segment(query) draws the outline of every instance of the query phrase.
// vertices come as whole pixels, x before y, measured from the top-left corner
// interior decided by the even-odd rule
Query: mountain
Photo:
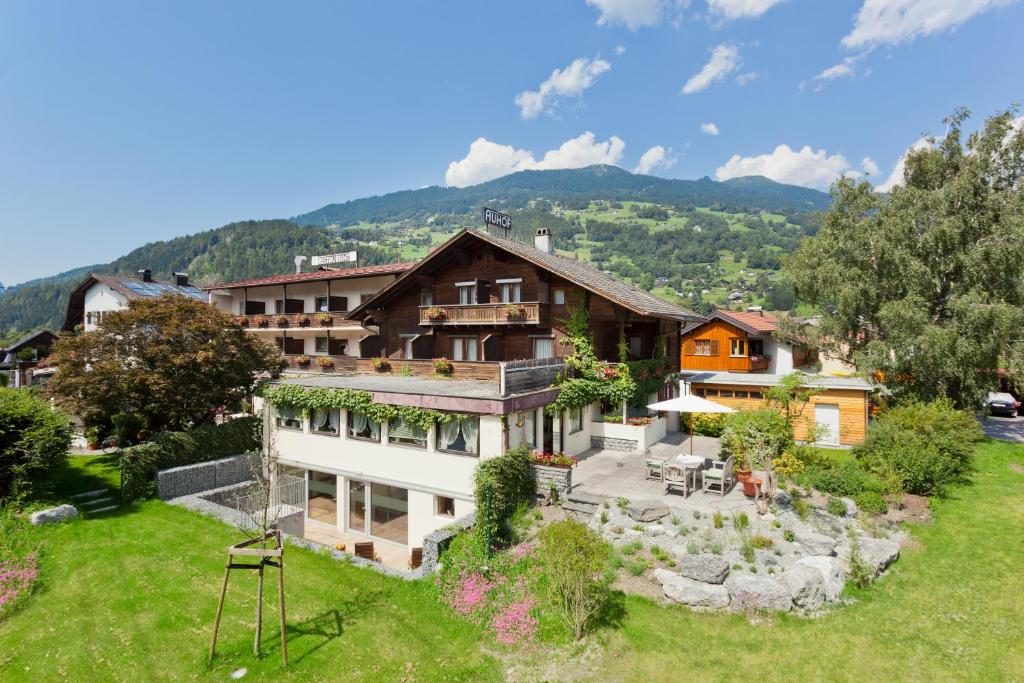
[[[774,252],[787,249],[815,222],[811,213],[828,207],[829,195],[812,189],[777,183],[762,177],[739,178],[720,182],[709,179],[675,180],[635,174],[613,166],[601,165],[569,170],[524,171],[466,188],[429,187],[332,204],[289,220],[249,220],[169,240],[146,244],[107,264],[85,266],[9,288],[0,299],[0,341],[17,334],[61,324],[69,292],[90,271],[126,276],[147,267],[159,278],[168,278],[173,271],[185,271],[200,285],[291,271],[294,255],[359,249],[361,265],[422,256],[430,245],[462,225],[479,225],[480,209],[485,205],[515,213],[517,228],[527,237],[539,224],[554,228],[557,247],[605,262],[613,272],[640,281],[639,272],[677,282],[691,277],[692,264],[723,258],[763,262],[770,271]],[[636,241],[621,242],[617,252],[626,256],[648,230],[637,224],[669,212],[675,217],[664,226],[675,230],[659,242],[663,250],[672,244],[672,251],[653,261],[638,253],[628,263],[586,243],[586,221],[610,221],[636,231]],[[592,203],[617,204],[624,202],[650,204],[651,216],[630,211],[618,216],[615,211],[586,214]],[[715,222],[714,214],[693,214],[696,207],[732,216],[737,220]],[[691,221],[704,224],[693,233],[679,229]],[[783,215],[766,222],[758,215],[763,211]],[[750,223],[737,232],[740,222]]]
[[[498,208],[522,208],[531,200],[542,199],[559,202],[600,199],[615,201],[640,201],[677,206],[697,206],[741,209],[816,211],[826,209],[831,199],[828,194],[817,190],[775,182],[760,176],[739,178],[718,182],[706,177],[698,180],[667,179],[631,173],[615,166],[595,165],[579,169],[530,171],[522,171],[466,188],[430,187],[353,200],[338,204],[331,204],[291,219],[299,224],[348,226],[363,222],[378,222],[428,217],[439,214],[463,214],[475,211],[485,204]]]

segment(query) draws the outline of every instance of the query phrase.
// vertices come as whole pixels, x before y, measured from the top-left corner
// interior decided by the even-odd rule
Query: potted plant
[[[436,374],[445,376],[449,376],[453,373],[454,369],[452,362],[445,358],[437,358],[432,361],[433,367]]]
[[[252,320],[258,327],[268,327],[269,322],[266,316],[260,315],[255,315]]]
[[[310,323],[310,317],[304,313],[297,316],[296,321],[300,327],[308,327]]]
[[[302,354],[297,356],[295,360],[297,365],[300,367],[307,367],[310,365],[311,359],[307,354]]]
[[[287,327],[289,322],[288,316],[282,314],[275,316],[274,321],[277,327]]]
[[[382,357],[375,357],[371,359],[371,363],[373,368],[378,372],[386,372],[390,370],[391,366],[389,359],[385,357],[381,356]]]
[[[249,318],[243,315],[235,316],[235,321],[242,327],[249,327]]]
[[[526,308],[520,305],[511,303],[505,306],[506,319],[511,320],[523,320],[526,316]]]
[[[332,326],[333,322],[333,316],[327,312],[322,311],[315,314],[315,318],[318,323],[323,327],[328,327]]]
[[[89,427],[85,433],[88,450],[98,450],[102,443],[99,429],[96,427]]]
[[[317,363],[321,368],[325,372],[329,372],[333,370],[335,364],[334,359],[330,356],[317,356]]]
[[[426,314],[428,319],[435,322],[443,321],[447,316],[446,312],[440,306],[432,306],[427,309]]]

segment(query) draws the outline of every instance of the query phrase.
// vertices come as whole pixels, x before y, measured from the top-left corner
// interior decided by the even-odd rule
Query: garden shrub
[[[853,500],[856,504],[859,510],[867,514],[876,515],[883,514],[887,511],[888,506],[882,494],[876,491],[863,491],[855,496]]]
[[[794,476],[794,481],[803,486],[813,488],[825,493],[837,496],[853,498],[865,491],[883,492],[883,487],[878,478],[861,468],[857,461],[850,460],[830,467],[810,466],[802,473]]]
[[[260,450],[262,445],[260,417],[244,417],[218,425],[206,425],[187,432],[164,432],[156,434],[149,442],[120,450],[121,489],[122,499],[129,501],[151,495],[155,488],[155,475],[161,469],[198,463]]]
[[[139,433],[147,426],[144,417],[131,413],[117,413],[111,417],[111,422],[113,426],[113,434],[116,438],[119,446],[125,447],[133,444],[137,442]]]
[[[524,445],[509,450],[501,456],[480,461],[474,475],[474,491],[477,504],[475,531],[493,547],[507,543],[513,538],[509,522],[518,507],[533,498],[536,484],[530,462],[530,448]]]
[[[837,498],[830,498],[826,505],[826,511],[830,514],[841,517],[846,516],[847,508],[844,502]]]
[[[726,413],[697,413],[692,415],[686,414],[681,415],[681,424],[685,425],[689,425],[691,416],[692,418],[693,434],[714,437],[720,437],[725,426]]]
[[[47,472],[66,461],[73,431],[70,419],[61,411],[52,409],[49,403],[28,390],[0,388],[0,500],[13,496],[27,495],[32,490],[34,482]]]
[[[945,398],[928,403],[914,402],[889,410],[882,414],[869,431],[865,442],[854,449],[854,454],[864,467],[873,472],[882,473],[892,469],[897,473],[906,492],[921,495],[943,495],[950,486],[966,482],[972,467],[974,444],[982,439],[982,432],[973,415],[965,411],[958,410]]]
[[[604,609],[610,594],[610,578],[605,571],[610,556],[610,547],[601,536],[592,531],[584,524],[571,519],[552,522],[541,532],[538,556],[544,575],[544,581],[549,595],[557,611],[577,641],[581,639],[594,618]]]
[[[752,465],[757,469],[766,469],[769,463],[793,445],[793,433],[791,425],[775,410],[765,408],[754,410],[741,410],[727,415],[721,437],[721,445],[720,458],[724,460],[730,456],[735,457],[737,465]]]

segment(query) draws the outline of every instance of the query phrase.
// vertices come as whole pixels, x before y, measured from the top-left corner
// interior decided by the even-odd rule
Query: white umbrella
[[[690,450],[691,456],[693,451],[693,433],[692,414],[697,413],[731,413],[735,411],[727,406],[713,402],[692,394],[687,394],[678,397],[650,404],[646,407],[652,411],[684,412],[690,414],[689,424],[690,430]]]

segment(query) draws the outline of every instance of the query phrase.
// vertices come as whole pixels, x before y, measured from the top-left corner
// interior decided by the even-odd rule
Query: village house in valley
[[[817,359],[807,348],[775,337],[780,322],[775,317],[756,309],[742,312],[718,311],[704,321],[693,323],[683,330],[680,361],[683,379],[694,394],[734,408],[755,408],[762,405],[766,388],[780,384],[784,376],[796,370],[809,373],[808,385],[818,390],[801,412],[796,428],[797,440],[811,440],[817,430],[817,443],[828,446],[850,446],[862,442],[866,435],[869,413],[869,397],[872,387],[866,380],[848,375],[851,368],[831,361],[832,368],[848,371],[841,374],[821,374],[813,366]]]
[[[172,282],[152,278],[152,271],[148,269],[138,270],[137,277],[115,276],[91,273],[81,281],[70,294],[63,326],[65,332],[78,331],[93,332],[102,324],[103,317],[110,312],[124,310],[131,300],[161,296],[167,294],[183,295],[200,300],[206,300],[204,293],[190,281],[187,273],[174,273]]]
[[[374,296],[351,308],[345,324],[358,325],[362,336],[342,353],[327,353],[334,365],[292,366],[272,387],[294,385],[309,390],[320,388],[367,392],[375,404],[428,409],[448,414],[450,419],[426,425],[399,415],[377,423],[370,414],[353,409],[300,410],[267,400],[265,427],[268,449],[283,468],[307,481],[305,536],[325,543],[375,541],[375,550],[387,564],[398,565],[433,532],[474,511],[473,474],[479,461],[523,444],[547,451],[574,454],[612,442],[631,450],[642,448],[642,435],[629,444],[607,430],[625,427],[603,423],[599,404],[555,413],[544,410],[560,392],[552,384],[564,370],[566,321],[575,307],[587,310],[599,355],[618,361],[621,347],[631,359],[662,359],[667,371],[662,397],[670,396],[677,385],[667,380],[678,370],[680,328],[700,317],[577,261],[551,253],[549,235],[541,229],[533,246],[475,230],[462,230],[419,262],[405,266]],[[666,418],[656,418],[648,429],[666,433]],[[608,408],[619,415],[621,405]]]

